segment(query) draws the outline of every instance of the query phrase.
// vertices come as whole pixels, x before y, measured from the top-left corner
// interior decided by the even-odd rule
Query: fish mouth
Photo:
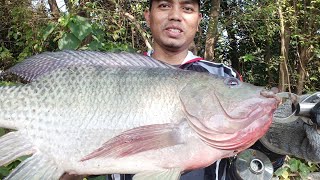
[[[217,95],[216,96],[220,104],[220,105],[224,119],[217,119],[220,117],[213,117],[209,121],[195,122],[195,120],[190,121],[190,126],[195,130],[202,140],[210,146],[216,148],[227,150],[236,149],[241,149],[246,148],[250,146],[257,140],[265,134],[271,124],[273,115],[278,103],[278,97],[269,94],[268,97],[262,95],[262,97],[254,97],[250,99],[246,103],[240,104],[246,109],[254,107],[251,111],[244,114],[239,114],[227,111],[222,105]],[[220,127],[216,125],[218,121],[224,121]]]
[[[225,105],[222,104],[222,100],[216,93],[215,96],[224,114],[229,120],[242,123],[248,120],[249,119],[257,119],[264,115],[264,114],[273,113],[278,106],[280,104],[281,100],[277,95],[276,93],[266,90],[261,90],[260,92],[260,96],[255,96],[240,103],[234,103],[233,107],[228,109]],[[249,124],[247,123],[248,124],[243,124],[245,125]]]

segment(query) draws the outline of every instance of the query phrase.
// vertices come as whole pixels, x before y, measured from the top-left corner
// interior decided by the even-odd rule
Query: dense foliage
[[[297,93],[308,93],[320,90],[320,0],[305,0],[301,1],[293,0],[276,1],[264,0],[257,1],[215,0],[203,0],[201,9],[203,16],[203,20],[200,26],[200,30],[195,39],[194,43],[190,49],[199,56],[214,57],[207,60],[225,63],[232,66],[241,73],[245,81],[263,86],[279,86],[283,90],[291,90]],[[143,17],[143,13],[147,5],[146,1],[122,0],[64,0],[62,4],[57,4],[55,0],[42,1],[38,0],[0,0],[0,69],[4,70],[29,56],[45,51],[56,51],[66,49],[84,49],[104,51],[128,51],[141,53],[151,48],[152,41],[150,32]],[[299,160],[292,159],[287,162],[290,166],[286,166],[278,171],[277,175],[285,179],[285,174],[313,170],[315,165],[304,163]],[[7,173],[16,162],[0,169],[0,178]],[[213,46],[214,52],[206,52],[208,46]],[[213,17],[213,8],[218,12],[218,17]],[[211,38],[215,39],[213,45],[208,43]],[[4,134],[4,130],[0,129],[0,135]],[[217,32],[213,35],[209,33]]]
[[[214,46],[214,53],[212,61],[223,62],[232,66],[242,74],[245,80],[258,85],[269,86],[283,86],[282,90],[291,90],[298,93],[304,93],[319,90],[320,85],[319,81],[320,35],[320,0],[290,1],[272,1],[268,0],[258,1],[241,1],[229,0],[225,1],[211,0],[204,0],[202,6],[203,20],[200,27],[200,31],[197,36],[194,43],[190,49],[201,56],[212,57],[205,46]],[[12,1],[2,0],[0,6],[0,65],[3,70],[28,56],[45,51],[53,51],[65,49],[85,49],[107,51],[124,51],[143,52],[152,46],[151,35],[143,17],[143,13],[147,5],[145,1],[140,2],[121,0],[102,0],[98,1],[82,0],[65,0],[65,4],[60,4],[55,9],[51,2],[55,0],[50,0],[50,6],[43,1],[35,0]],[[220,13],[214,28],[210,22],[211,17],[210,11],[215,3],[211,2],[219,2],[218,12]],[[281,28],[284,28],[286,41],[282,44],[281,38]],[[211,37],[208,32],[217,27],[217,34]],[[208,37],[216,39],[213,45],[208,43]],[[285,67],[280,67],[280,63],[286,63]],[[285,51],[280,51],[283,46]],[[281,75],[285,76],[283,81]],[[286,71],[284,75],[280,73]]]

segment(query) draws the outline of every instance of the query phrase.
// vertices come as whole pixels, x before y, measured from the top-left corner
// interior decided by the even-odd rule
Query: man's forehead
[[[192,3],[197,4],[199,4],[199,0],[150,0],[150,2],[160,2],[164,1],[171,2],[176,2],[190,4],[194,4]]]

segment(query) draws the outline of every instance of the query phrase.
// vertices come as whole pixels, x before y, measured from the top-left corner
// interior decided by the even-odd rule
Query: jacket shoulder
[[[218,63],[212,62],[205,60],[201,60],[193,62],[192,62],[181,65],[180,68],[188,70],[191,70],[201,72],[208,72],[208,73],[217,75],[225,77],[234,77],[239,79],[242,80],[242,78],[238,72],[231,67],[228,66],[222,63]]]

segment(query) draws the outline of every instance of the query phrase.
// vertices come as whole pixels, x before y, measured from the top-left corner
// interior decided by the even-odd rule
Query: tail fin
[[[29,143],[29,141],[24,138],[19,132],[10,132],[10,133],[3,135],[5,136],[0,137],[0,166],[1,166],[10,162],[11,162],[19,157],[32,154],[34,152],[33,145]]]
[[[29,155],[35,153],[35,154],[24,161],[5,179],[19,180],[22,179],[58,179],[62,175],[64,171],[56,165],[54,161],[49,159],[41,154],[40,152],[36,152],[36,150],[29,140],[22,135],[21,133],[17,132],[11,132],[1,137],[0,138],[0,166],[11,162],[17,158],[25,155]]]
[[[60,168],[57,166],[55,162],[47,158],[40,153],[35,154],[24,161],[10,174],[4,179],[7,180],[12,180],[33,179],[57,179],[57,180],[63,175],[64,171]]]

